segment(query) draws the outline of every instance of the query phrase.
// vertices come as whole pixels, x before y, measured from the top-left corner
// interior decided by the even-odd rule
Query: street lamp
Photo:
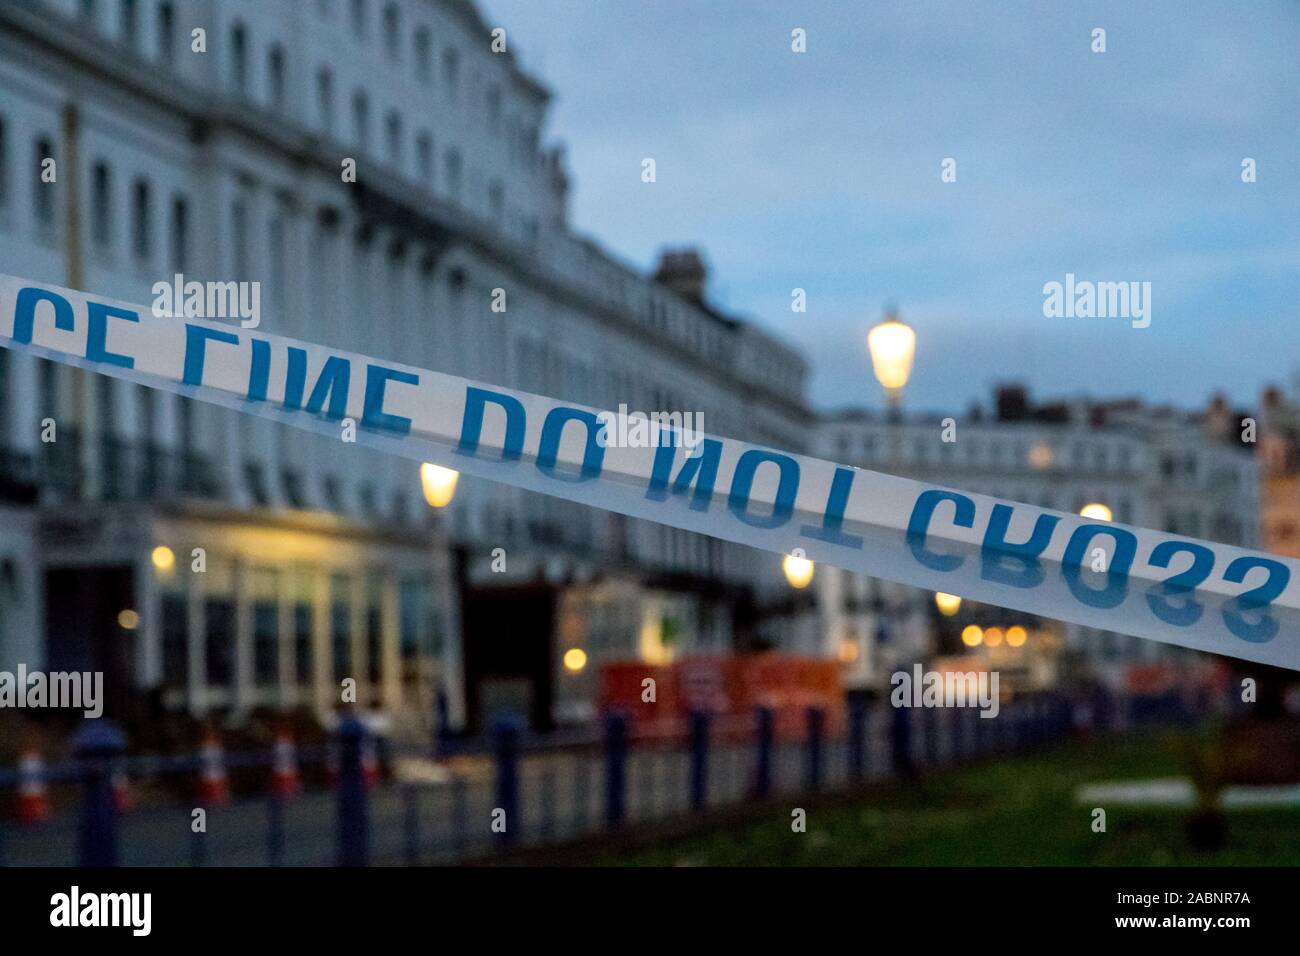
[[[960,608],[962,603],[962,598],[956,595],[943,592],[935,592],[934,598],[938,611],[946,617],[950,617],[956,614]]]
[[[789,554],[784,557],[782,567],[786,578],[791,587],[798,589],[806,588],[810,583],[814,574],[814,563],[801,554]]]
[[[460,472],[430,463],[422,463],[420,471],[423,493],[427,504],[434,509],[447,506],[453,500]]]
[[[1080,510],[1080,516],[1091,519],[1107,522],[1112,521],[1113,517],[1112,511],[1107,505],[1093,502],[1086,505]]]
[[[900,416],[901,393],[909,378],[912,369],[916,338],[914,330],[898,319],[895,311],[891,310],[886,313],[885,319],[869,331],[867,341],[875,376],[885,390],[891,420],[897,420]]]

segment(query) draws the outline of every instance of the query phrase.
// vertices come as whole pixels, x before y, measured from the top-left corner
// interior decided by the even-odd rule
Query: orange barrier
[[[826,733],[835,733],[842,727],[845,709],[838,662],[821,658],[786,656],[774,652],[743,655],[685,657],[668,665],[654,665],[633,661],[608,662],[601,666],[599,700],[602,714],[617,709],[629,714],[630,730],[638,736],[675,736],[683,732],[690,713],[698,709],[737,721],[719,721],[715,726],[725,734],[728,727],[741,736],[753,735],[746,721],[761,706],[771,707],[775,713],[775,732],[780,739],[802,739],[807,733],[807,708],[817,706],[826,712]],[[646,680],[653,680],[654,701],[644,699],[650,694]]]

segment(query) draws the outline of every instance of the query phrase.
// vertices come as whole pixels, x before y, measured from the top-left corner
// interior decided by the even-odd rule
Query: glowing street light
[[[1086,505],[1080,510],[1080,516],[1091,519],[1109,522],[1114,518],[1111,509],[1105,504],[1093,502]]]
[[[981,644],[984,636],[981,628],[977,625],[972,624],[963,629],[961,636],[963,643],[970,647],[974,647]]]
[[[1015,625],[1008,628],[1006,632],[1005,637],[1008,646],[1015,647],[1019,647],[1025,644],[1028,635],[1025,628],[1019,625]]]
[[[423,493],[427,504],[433,508],[441,508],[447,506],[453,499],[460,473],[452,469],[429,463],[422,463],[420,471]]]
[[[151,561],[156,570],[164,574],[170,573],[173,569],[175,565],[175,556],[173,550],[166,546],[159,545],[152,550],[151,555]]]
[[[563,662],[566,669],[572,673],[577,673],[582,671],[586,667],[588,660],[588,656],[585,651],[580,648],[575,647],[567,650],[563,657]]]
[[[914,358],[916,338],[914,330],[899,320],[895,312],[891,310],[886,315],[885,320],[871,329],[866,338],[875,376],[884,389],[892,413],[897,414],[901,399],[901,393],[910,376]]]
[[[939,611],[943,616],[950,617],[956,614],[960,608],[962,603],[962,598],[956,595],[943,592],[935,592],[934,599],[937,607]]]
[[[791,587],[798,589],[806,588],[812,580],[814,573],[814,563],[801,554],[786,555],[783,560],[782,567],[786,578]]]

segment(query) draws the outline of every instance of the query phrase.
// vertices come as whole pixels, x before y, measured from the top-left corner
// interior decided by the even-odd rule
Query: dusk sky
[[[715,303],[756,320],[804,350],[812,364],[811,394],[816,405],[882,404],[865,349],[865,333],[890,300],[919,334],[916,369],[903,401],[913,409],[960,411],[998,380],[1024,380],[1038,395],[1130,394],[1197,407],[1215,390],[1250,405],[1264,383],[1300,374],[1300,3],[1290,0],[1220,3],[808,2],[795,5],[715,0],[484,0],[485,18],[507,28],[511,47],[555,93],[550,136],[567,144],[574,224],[613,252],[648,270],[663,245],[699,244],[710,259]],[[1081,280],[1151,282],[1151,326],[1137,330],[1125,319],[1044,318],[1042,286],[1069,273]],[[957,162],[957,183],[941,183],[940,164],[948,156]],[[793,28],[807,30],[808,53],[790,52]],[[641,183],[642,158],[656,159],[658,182]],[[807,289],[808,312],[790,311],[794,287]],[[1242,183],[1241,162],[1256,160],[1258,182]],[[1095,27],[1106,29],[1106,53],[1090,50]]]

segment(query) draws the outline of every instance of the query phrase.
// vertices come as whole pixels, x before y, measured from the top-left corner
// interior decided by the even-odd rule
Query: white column
[[[135,564],[135,606],[140,616],[140,628],[137,639],[136,670],[136,683],[139,688],[155,688],[162,680],[162,600],[150,555],[147,551]]]
[[[13,449],[33,456],[39,453],[40,420],[53,411],[40,408],[36,362],[36,356],[11,350],[7,355],[9,370],[6,401],[8,414],[7,440]]]
[[[397,572],[391,566],[384,570],[381,619],[383,659],[382,664],[382,683],[384,707],[391,712],[396,712],[402,705],[400,629],[400,598]]]
[[[314,698],[318,719],[325,720],[330,717],[338,700],[338,688],[333,683],[332,645],[330,638],[330,602],[328,569],[316,566],[313,570],[313,623],[312,627]]]

